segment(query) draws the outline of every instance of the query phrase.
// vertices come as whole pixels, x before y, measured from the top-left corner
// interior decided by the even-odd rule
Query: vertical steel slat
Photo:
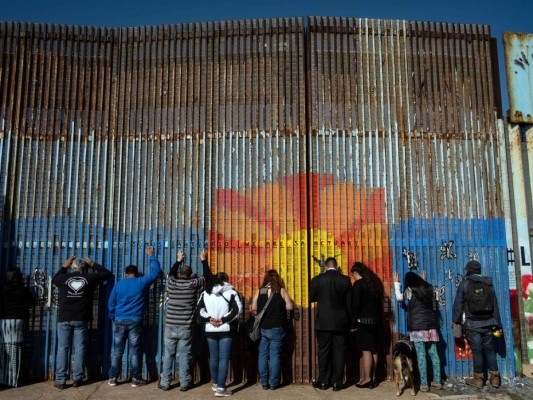
[[[14,99],[19,99],[24,95],[23,91],[23,87],[25,83],[23,78],[24,74],[27,55],[26,52],[27,45],[26,44],[26,23],[16,23],[16,33],[18,38],[17,43],[17,50],[16,65],[14,66],[16,69],[16,81],[13,86],[13,107],[12,111],[13,115],[12,120],[13,121],[12,126],[15,132],[20,133],[19,129],[21,117],[21,103],[24,101],[14,101]]]
[[[475,183],[475,202],[472,206],[472,214],[478,217],[480,213],[479,204],[479,197],[483,194],[476,164],[479,162],[478,157],[479,150],[475,146],[478,139],[476,125],[476,121],[474,121],[474,114],[476,114],[477,108],[476,94],[475,75],[475,68],[473,64],[472,41],[469,41],[462,41],[466,55],[465,66],[466,70],[465,75],[467,78],[467,82],[466,86],[468,90],[467,94],[468,96],[469,118],[466,124],[468,128],[465,136],[468,137],[468,133],[471,140],[464,143],[469,145],[472,158],[474,162],[469,170],[470,175],[468,180]],[[467,36],[471,37],[472,35],[471,27],[467,25],[468,26],[462,26]]]
[[[23,223],[20,219],[20,203],[21,187],[23,183],[20,158],[20,153],[24,153],[24,148],[25,142],[24,137],[19,134],[16,120],[18,116],[16,110],[14,110],[17,106],[14,101],[19,86],[17,77],[20,73],[20,68],[16,68],[20,57],[19,44],[18,42],[14,55],[11,59],[12,65],[12,75],[10,81],[10,122],[9,127],[17,136],[15,143],[15,152],[13,158],[11,181],[10,186],[17,195],[11,195],[9,207],[12,212],[9,224],[8,231],[13,234],[14,240],[14,244],[13,249],[8,248],[6,261],[5,265],[9,265],[17,261],[17,249],[21,247],[21,239],[19,231],[19,223]],[[20,28],[20,24],[16,23],[13,31],[13,36],[19,36]],[[22,142],[20,151],[18,146],[19,141]],[[16,184],[22,182],[18,185]]]
[[[442,30],[443,40],[444,66],[445,74],[447,81],[445,103],[447,107],[447,118],[448,124],[445,124],[446,130],[446,158],[445,162],[446,180],[446,190],[443,191],[447,197],[447,202],[448,206],[445,211],[452,218],[448,218],[448,224],[445,234],[450,237],[454,227],[459,225],[456,221],[460,218],[459,213],[459,204],[460,204],[457,180],[453,181],[454,173],[457,173],[456,164],[453,157],[456,153],[456,140],[452,140],[458,136],[458,129],[456,108],[455,83],[455,70],[452,58],[454,54],[453,49],[453,42],[451,39],[451,28],[449,24],[442,24]],[[463,374],[461,361],[455,359],[455,346],[449,346],[447,354],[449,360],[456,360],[451,364],[450,373]],[[462,255],[462,241],[460,235],[454,241],[454,245],[457,251],[457,259]],[[458,272],[457,266],[457,262],[452,264],[454,270]],[[452,295],[455,295],[455,289],[452,284]]]
[[[0,54],[2,54],[2,60],[0,74],[0,91],[1,106],[0,110],[4,116],[2,116],[3,124],[2,129],[5,130],[7,126],[9,130],[11,126],[9,118],[11,113],[10,103],[8,103],[8,97],[10,77],[13,70],[10,66],[11,64],[11,50],[12,46],[11,41],[12,22],[2,22],[1,26],[2,32],[2,39],[0,42]]]
[[[34,66],[32,62],[33,34],[32,26],[25,23],[23,25],[24,39],[23,39],[25,51],[24,57],[24,61],[20,63],[20,66],[24,72],[22,79],[20,90],[21,92],[20,97],[22,100],[18,105],[26,105],[31,102],[31,94],[28,92],[32,91],[31,86],[32,81],[30,78]],[[26,124],[28,118],[27,115],[27,109],[23,110],[19,114],[19,131],[23,134],[29,136],[27,131]]]
[[[77,88],[79,83],[85,81],[82,75],[80,79],[79,73],[83,74],[83,64],[80,65],[81,53],[80,27],[67,27],[67,33],[65,53],[65,81],[66,85],[63,100],[64,108],[68,111],[62,125],[61,130],[61,135],[67,135],[71,120],[76,122],[81,116],[82,105],[78,104],[78,92]]]
[[[11,39],[12,23],[5,22],[1,24],[3,40],[0,40],[0,51],[2,55],[2,64],[0,64],[0,96],[2,102],[0,105],[0,109],[2,120],[2,135],[6,135],[11,136],[11,122],[10,120],[12,112],[11,106],[8,102],[8,95],[11,86],[10,79],[13,69],[11,66],[11,58],[12,48]],[[2,204],[3,202],[2,213],[2,236],[5,228],[6,220],[4,213],[4,209],[7,213],[7,209],[5,205],[7,200],[4,193]],[[4,171],[4,184],[7,188],[7,182],[9,177],[8,170],[9,163],[7,161]],[[10,140],[8,140],[8,149],[6,157],[8,160],[10,154],[9,150],[10,146]]]
[[[75,83],[76,103],[77,107],[80,111],[76,122],[81,125],[90,129],[90,106],[89,100],[92,91],[91,82],[92,71],[91,52],[93,45],[93,40],[80,41],[80,46],[79,61],[80,65],[79,70],[79,78]],[[79,32],[83,35],[94,38],[94,28],[90,27],[83,27]],[[85,111],[87,107],[89,110]]]
[[[8,130],[7,133],[6,156],[1,158],[4,160],[5,158],[5,167],[3,167],[2,171],[5,171],[5,176],[3,179],[3,190],[2,194],[3,202],[3,210],[7,210],[6,204],[8,201],[7,196],[8,180],[10,167],[11,157],[11,148],[12,134],[11,130]],[[9,261],[7,257],[9,250],[12,245],[13,239],[8,237],[9,238],[4,238],[4,233],[6,230],[6,225],[8,225],[6,215],[3,214],[1,235],[2,241],[0,242],[3,248],[7,248],[8,250],[5,250],[6,256],[4,263],[7,263]],[[2,136],[2,145],[4,140]]]
[[[95,28],[92,33],[94,40],[91,44],[88,52],[90,59],[90,64],[89,62],[90,69],[88,71],[90,78],[86,80],[90,89],[84,99],[87,105],[83,108],[89,108],[90,112],[87,113],[87,123],[85,126],[88,133],[95,128],[98,117],[97,96],[99,83],[102,81],[99,75],[99,67],[101,39],[101,34],[102,28]]]

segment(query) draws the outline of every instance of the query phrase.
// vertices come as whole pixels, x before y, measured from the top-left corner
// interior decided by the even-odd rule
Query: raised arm
[[[95,262],[89,258],[88,258],[83,261],[87,264],[87,265],[99,274],[100,281],[104,281],[111,277],[112,275],[111,271],[108,270],[101,265]]]
[[[203,276],[206,282],[210,280],[213,275],[208,264],[207,257],[207,249],[203,249],[200,254],[200,258],[202,265],[203,272]]]
[[[176,278],[177,276],[177,272],[183,262],[185,258],[185,255],[182,250],[178,250],[177,255],[177,260],[172,266],[169,275],[171,276],[169,277]]]
[[[401,284],[399,281],[399,276],[397,272],[393,273],[393,277],[394,291],[396,299],[399,302],[403,302],[404,298],[403,293],[401,289]]]
[[[53,277],[51,282],[56,286],[58,282],[61,276],[61,275],[65,274],[72,263],[76,258],[75,256],[70,256],[64,263],[62,267],[56,273]]]
[[[154,248],[150,246],[147,250],[148,260],[149,260],[151,269],[149,275],[146,275],[140,278],[144,284],[152,284],[160,276],[161,270],[160,264],[158,260],[154,255]]]

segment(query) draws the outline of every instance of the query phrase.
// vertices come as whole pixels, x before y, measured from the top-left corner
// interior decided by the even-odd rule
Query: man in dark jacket
[[[74,387],[80,386],[83,382],[89,323],[92,319],[93,294],[97,286],[112,276],[111,272],[89,259],[81,259],[71,256],[54,276],[51,281],[59,289],[58,320],[58,347],[56,359],[55,387],[59,389],[65,389],[69,366],[69,355],[71,351],[71,341],[75,347],[74,358],[74,365],[72,377]],[[66,272],[71,268],[71,273]]]
[[[338,271],[336,260],[331,257],[325,260],[325,272],[313,278],[310,284],[310,302],[317,302],[317,308],[315,324],[315,332],[318,344],[319,379],[312,383],[314,387],[326,390],[332,385],[335,392],[342,389],[347,336],[350,326],[351,304],[351,282],[349,278]]]
[[[501,383],[498,369],[493,332],[497,330],[501,330],[502,326],[497,299],[491,277],[481,275],[481,264],[475,260],[470,260],[466,266],[466,279],[461,282],[453,305],[453,329],[457,325],[462,323],[466,332],[466,336],[473,353],[474,377],[464,380],[467,384],[479,388],[483,388],[483,359],[485,359],[490,375],[490,384],[494,387],[499,387]],[[479,311],[480,306],[473,304],[487,304],[483,307],[487,312]],[[475,290],[479,295],[479,299],[472,300],[477,295],[473,291],[475,284]],[[473,307],[477,308],[473,313]],[[465,317],[463,323],[463,312]]]

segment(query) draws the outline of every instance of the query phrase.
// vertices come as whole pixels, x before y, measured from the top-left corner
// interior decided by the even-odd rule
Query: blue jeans
[[[167,388],[170,384],[172,376],[172,364],[176,357],[176,351],[179,356],[179,378],[181,387],[190,387],[192,384],[192,376],[190,371],[192,358],[192,330],[190,327],[178,326],[170,326],[166,325],[164,333],[164,345],[163,368],[160,385]]]
[[[74,367],[72,377],[74,381],[82,380],[84,377],[85,360],[88,334],[88,321],[65,321],[58,323],[58,328],[57,332],[58,340],[58,346],[56,358],[56,382],[59,384],[65,384],[68,377],[70,355],[72,347],[74,347]]]
[[[128,339],[129,351],[129,357],[131,373],[132,378],[138,380],[142,379],[141,369],[142,353],[142,338],[143,324],[142,320],[119,320],[114,322],[113,330],[114,340],[114,347],[112,355],[111,367],[109,371],[109,378],[119,378],[121,369],[122,359],[126,342]]]
[[[209,362],[211,377],[214,383],[220,388],[225,388],[228,369],[232,346],[233,338],[232,336],[208,336],[207,339],[210,355],[210,360]]]
[[[285,336],[285,329],[280,327],[281,328],[261,329],[261,337],[259,346],[258,365],[259,373],[262,385],[269,385],[272,387],[277,387],[280,385],[281,365],[281,353],[283,345],[283,340]]]
[[[498,369],[495,346],[492,330],[488,328],[484,329],[481,328],[476,330],[467,330],[466,335],[473,354],[473,360],[474,372],[479,374],[483,373],[484,358],[489,371],[497,371]]]

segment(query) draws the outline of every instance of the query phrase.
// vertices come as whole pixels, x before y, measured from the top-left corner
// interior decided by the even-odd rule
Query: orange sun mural
[[[320,261],[331,256],[336,258],[340,266],[346,274],[354,261],[364,261],[387,283],[391,274],[391,259],[385,213],[384,189],[361,189],[351,182],[340,181],[331,175],[305,174],[287,177],[278,181],[240,190],[226,189],[216,190],[209,234],[210,263],[214,271],[225,271],[230,277],[231,282],[248,300],[261,284],[264,273],[270,269],[275,269],[280,273],[291,296],[298,305],[306,307],[308,303],[308,286],[310,278],[320,272]]]

